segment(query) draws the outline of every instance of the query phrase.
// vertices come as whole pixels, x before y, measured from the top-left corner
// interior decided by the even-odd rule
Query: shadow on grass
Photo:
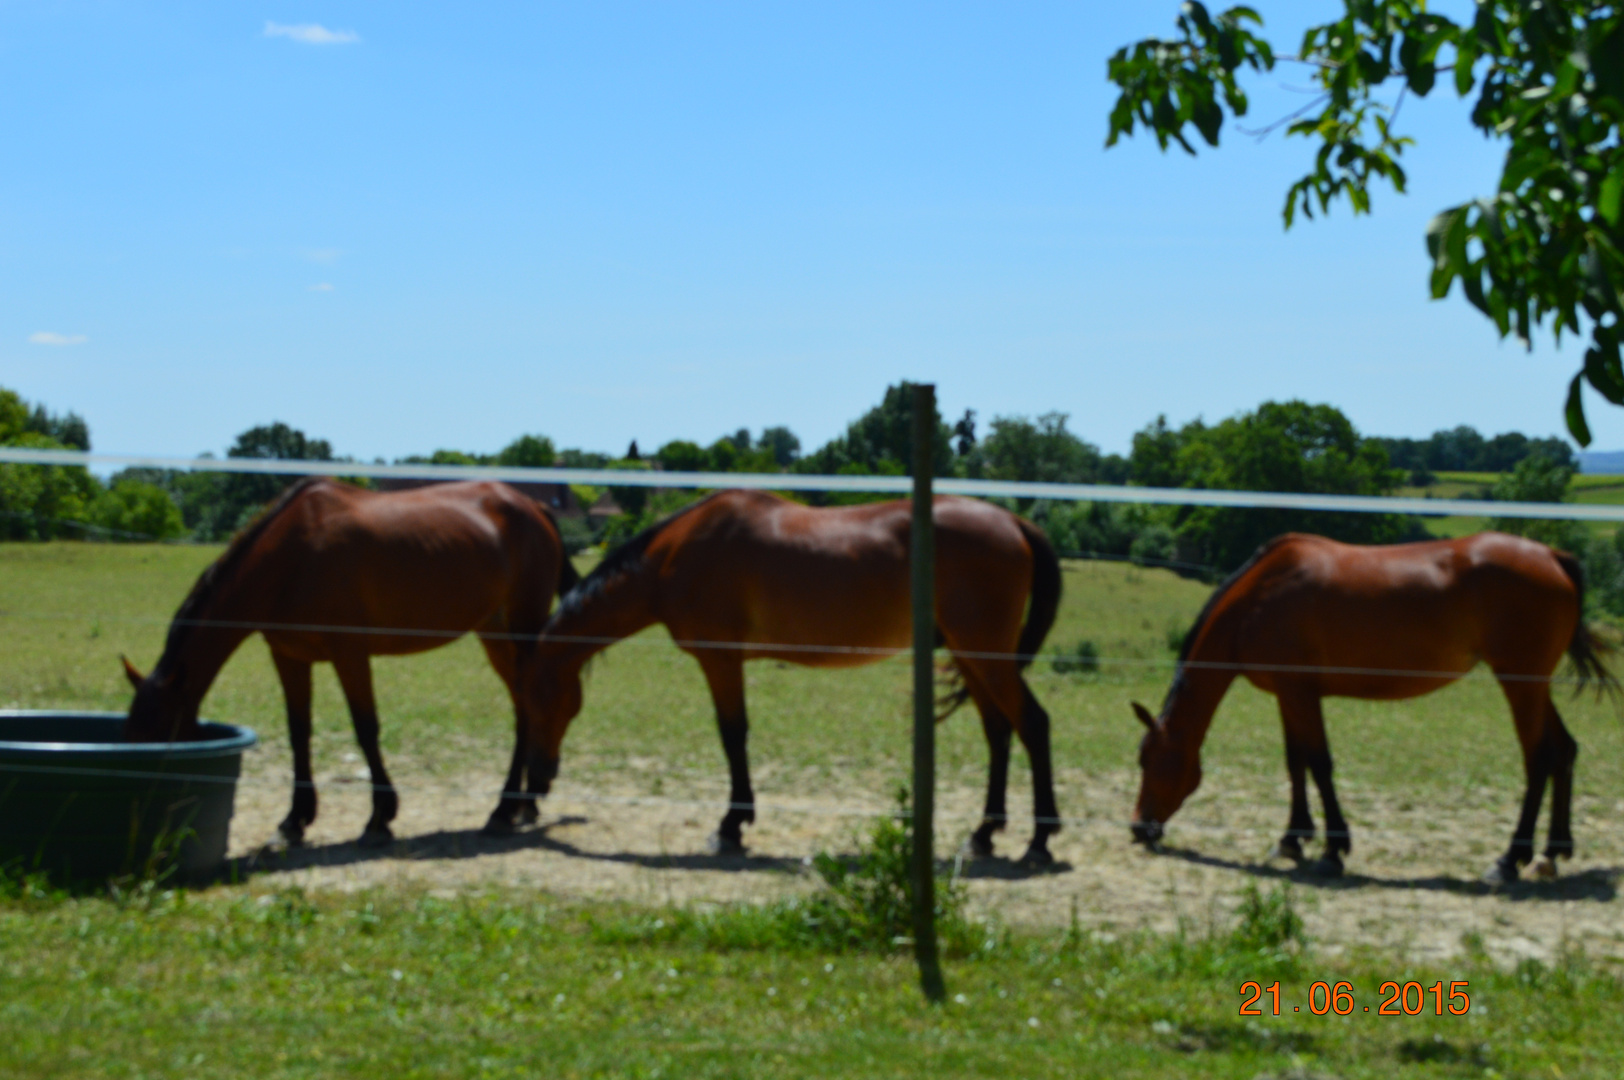
[[[1523,880],[1494,886],[1478,879],[1440,875],[1405,877],[1372,875],[1353,872],[1331,877],[1315,873],[1311,863],[1285,866],[1266,863],[1248,863],[1164,845],[1159,854],[1198,865],[1236,871],[1257,878],[1288,882],[1331,892],[1370,888],[1430,891],[1472,896],[1498,895],[1513,901],[1561,901],[1584,900],[1608,902],[1618,898],[1620,881],[1624,879],[1624,867],[1599,867],[1552,879]]]
[[[1071,863],[1061,860],[1045,866],[1038,866],[1002,856],[993,855],[965,859],[958,868],[957,875],[961,880],[982,879],[1017,881],[1062,874],[1075,869]],[[952,875],[954,870],[953,860],[943,860],[938,863],[938,874]]]
[[[1469,1066],[1475,1070],[1490,1069],[1494,1063],[1483,1053],[1482,1049],[1468,1044],[1444,1039],[1440,1034],[1430,1039],[1406,1039],[1397,1046],[1397,1057],[1406,1062]]]
[[[1187,1053],[1206,1052],[1234,1053],[1247,1051],[1293,1055],[1317,1053],[1320,1041],[1314,1034],[1300,1031],[1277,1031],[1255,1025],[1241,1025],[1232,1023],[1225,1025],[1178,1025],[1176,1038],[1171,1044],[1174,1048]]]
[[[382,846],[364,846],[354,841],[328,844],[265,848],[228,861],[209,882],[243,881],[256,876],[289,872],[316,867],[338,867],[385,861],[459,860],[529,849],[549,851],[567,857],[659,869],[749,872],[800,873],[803,865],[799,858],[755,856],[748,854],[684,854],[588,851],[549,834],[552,829],[588,823],[587,817],[567,816],[507,836],[491,837],[476,829],[444,830],[403,838]]]

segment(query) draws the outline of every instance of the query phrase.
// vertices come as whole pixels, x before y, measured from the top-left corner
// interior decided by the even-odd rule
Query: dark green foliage
[[[845,433],[797,462],[795,471],[814,474],[875,475],[911,475],[912,384],[906,381],[887,388],[881,403],[850,424]],[[938,419],[933,451],[933,470],[938,476],[952,475],[954,459],[951,443],[952,429]]]
[[[1094,642],[1086,640],[1079,642],[1069,650],[1056,651],[1052,660],[1052,668],[1059,674],[1093,674],[1099,670],[1099,651]]]
[[[1130,559],[1137,565],[1167,565],[1176,561],[1177,553],[1176,538],[1171,528],[1159,522],[1152,522],[1135,538],[1129,550]]]
[[[523,435],[501,450],[496,457],[495,463],[504,466],[527,467],[552,467],[557,456],[554,445],[550,439],[543,435]]]
[[[990,434],[960,459],[959,472],[968,477],[1029,482],[1100,483],[1103,459],[1097,447],[1083,440],[1067,429],[1067,413],[1049,412],[1033,420],[1023,417],[998,417],[992,421]],[[1023,510],[1032,500],[1020,500]]]
[[[85,537],[89,530],[91,508],[100,490],[100,483],[81,467],[0,464],[0,540],[23,540]],[[37,404],[31,411],[27,403],[14,392],[0,387],[0,445],[50,449],[72,448],[89,449],[89,436],[82,419],[71,413],[58,418]]]
[[[164,488],[152,483],[134,479],[123,479],[101,492],[94,502],[91,515],[92,523],[105,534],[105,539],[157,541],[175,539],[185,535],[186,528],[180,509]]]
[[[1169,487],[1369,495],[1386,494],[1403,480],[1403,474],[1389,467],[1385,451],[1376,441],[1361,438],[1345,415],[1333,406],[1292,401],[1266,402],[1256,410],[1207,427],[1198,420],[1176,431],[1161,418],[1135,436],[1130,472],[1135,482]],[[1355,543],[1391,543],[1417,534],[1420,528],[1411,521],[1394,515],[1267,509],[1177,507],[1168,523],[1175,534],[1178,559],[1226,571],[1240,565],[1262,542],[1289,530],[1316,533]]]
[[[1527,345],[1548,317],[1554,337],[1566,332],[1591,338],[1581,369],[1570,382],[1566,411],[1567,428],[1581,447],[1591,442],[1579,388],[1586,382],[1612,404],[1624,404],[1624,366],[1620,352],[1620,320],[1624,318],[1624,247],[1620,216],[1624,193],[1624,14],[1616,5],[1592,0],[1481,0],[1471,21],[1457,23],[1416,0],[1344,0],[1342,18],[1306,31],[1296,57],[1321,93],[1300,113],[1283,119],[1287,132],[1318,143],[1311,170],[1288,189],[1283,213],[1287,226],[1345,196],[1355,214],[1369,212],[1371,183],[1384,180],[1402,194],[1407,179],[1397,160],[1410,141],[1390,127],[1405,94],[1428,95],[1441,75],[1461,98],[1478,91],[1469,119],[1482,133],[1509,143],[1497,192],[1438,213],[1427,230],[1432,296],[1441,299],[1458,279],[1467,300],[1492,320],[1501,337],[1513,334]],[[1255,10],[1237,6],[1213,18],[1199,2],[1182,5],[1176,40],[1149,39],[1120,50],[1109,60],[1108,75],[1122,92],[1111,113],[1108,146],[1142,125],[1165,149],[1171,139],[1193,154],[1183,129],[1190,124],[1209,145],[1217,145],[1225,106],[1238,118],[1249,108],[1234,75],[1243,66],[1269,72],[1277,60],[1271,45],[1246,27],[1263,25]]]
[[[1570,445],[1561,438],[1530,438],[1518,432],[1506,432],[1487,439],[1467,424],[1451,429],[1438,431],[1425,440],[1402,438],[1375,438],[1386,450],[1393,467],[1409,471],[1411,486],[1424,486],[1432,482],[1430,474],[1436,472],[1504,472],[1513,469],[1523,460],[1534,455],[1544,456],[1569,467],[1576,467],[1576,458]]]
[[[665,471],[688,472],[707,471],[709,459],[704,449],[696,443],[685,440],[674,440],[660,447],[654,457]]]
[[[641,515],[648,500],[651,489],[647,487],[629,486],[611,486],[609,490],[616,503],[625,514],[635,518]],[[606,467],[613,470],[632,471],[647,471],[652,467],[648,460],[627,458],[607,463]]]
[[[604,468],[610,460],[609,455],[601,453],[586,451],[576,448],[567,448],[560,452],[558,459],[558,464],[565,468],[595,469]]]
[[[1513,471],[1501,477],[1492,490],[1492,498],[1497,501],[1536,502],[1567,502],[1569,485],[1573,475],[1573,468],[1541,455],[1535,455],[1524,459]],[[1566,551],[1582,553],[1586,550],[1589,536],[1580,522],[1554,519],[1496,518],[1490,520],[1490,528],[1529,537]]]
[[[774,462],[779,468],[788,468],[800,457],[801,442],[787,426],[775,426],[764,429],[756,445],[757,451],[763,451],[771,455]]]

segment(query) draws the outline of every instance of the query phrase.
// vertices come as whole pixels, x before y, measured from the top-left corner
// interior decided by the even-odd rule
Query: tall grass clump
[[[909,794],[905,788],[899,791],[897,813],[878,820],[852,856],[820,852],[810,862],[821,886],[808,896],[788,898],[763,905],[735,905],[705,910],[681,908],[598,926],[599,939],[615,943],[692,942],[708,948],[848,952],[891,952],[911,947],[914,893],[911,866],[914,839]],[[938,942],[945,955],[962,957],[996,948],[1001,939],[996,931],[971,920],[965,913],[966,890],[960,882],[935,878],[935,908]]]

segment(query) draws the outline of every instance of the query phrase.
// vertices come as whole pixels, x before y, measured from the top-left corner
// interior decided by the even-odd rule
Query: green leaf
[[[1617,226],[1619,218],[1621,195],[1624,195],[1624,170],[1616,166],[1609,172],[1601,185],[1597,208],[1599,212],[1609,225]]]
[[[1574,376],[1570,386],[1565,412],[1568,429],[1581,448],[1589,445],[1592,437],[1585,418],[1581,390],[1584,375],[1581,373]]]

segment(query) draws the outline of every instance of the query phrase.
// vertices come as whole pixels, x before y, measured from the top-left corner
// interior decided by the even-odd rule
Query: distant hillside
[[[1589,474],[1606,474],[1615,475],[1624,474],[1624,450],[1581,452],[1577,453],[1579,472]]]

